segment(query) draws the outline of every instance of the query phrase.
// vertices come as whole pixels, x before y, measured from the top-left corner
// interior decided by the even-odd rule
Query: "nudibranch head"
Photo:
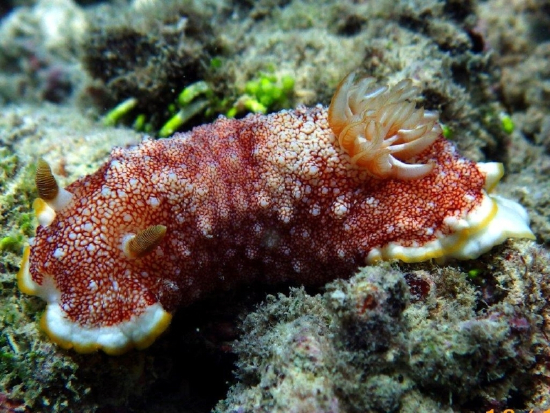
[[[147,347],[168,327],[171,317],[152,290],[161,281],[148,274],[159,273],[159,266],[153,263],[155,256],[164,253],[160,247],[167,230],[166,225],[151,225],[157,222],[167,222],[161,213],[146,213],[145,203],[135,191],[136,179],[125,180],[125,171],[115,159],[102,172],[121,184],[118,190],[111,189],[108,185],[98,186],[85,179],[76,182],[66,189],[59,187],[47,162],[40,160],[37,168],[36,183],[39,196],[34,205],[39,224],[36,236],[25,250],[18,278],[20,291],[41,297],[48,304],[41,320],[41,327],[58,345],[85,353],[101,349],[109,354],[120,354],[130,349]],[[125,201],[129,201],[132,209],[125,207]],[[100,211],[102,215],[94,215],[93,210]]]
[[[352,163],[366,170],[370,175],[379,178],[418,179],[432,172],[433,164],[406,163],[430,146],[442,133],[437,113],[418,108],[412,98],[418,93],[418,89],[412,85],[412,81],[408,79],[401,81],[392,87],[377,84],[374,78],[367,77],[355,82],[355,73],[350,73],[340,83],[329,107],[328,119],[331,129],[338,138],[340,146],[350,155]]]

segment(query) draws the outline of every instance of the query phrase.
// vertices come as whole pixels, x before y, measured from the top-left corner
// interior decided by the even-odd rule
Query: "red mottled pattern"
[[[61,294],[61,306],[71,319],[88,326],[114,325],[159,300],[167,311],[194,301],[205,292],[256,279],[268,282],[322,283],[334,278],[348,275],[363,263],[369,250],[394,241],[406,246],[420,245],[435,238],[438,232],[449,233],[442,221],[448,217],[463,217],[481,201],[485,178],[472,162],[458,156],[452,144],[441,137],[416,160],[421,163],[436,162],[435,170],[423,179],[403,181],[374,179],[351,164],[348,155],[341,150],[326,121],[326,109],[319,107],[235,120],[222,119],[167,140],[149,141],[130,149],[114,149],[110,160],[92,175],[82,178],[67,188],[75,197],[70,206],[59,212],[50,227],[39,227],[30,258],[31,275],[35,282],[43,283],[41,272],[53,275]],[[144,258],[130,260],[122,251],[123,236],[158,224],[166,225],[167,233],[160,246]]]

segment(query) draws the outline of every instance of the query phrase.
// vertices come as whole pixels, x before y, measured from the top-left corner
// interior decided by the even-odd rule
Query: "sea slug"
[[[165,140],[147,140],[131,149],[115,148],[108,161],[95,173],[77,180],[65,189],[59,187],[47,163],[39,161],[36,179],[39,196],[34,205],[40,225],[25,251],[18,279],[20,290],[43,298],[48,304],[40,325],[57,344],[83,353],[101,349],[110,354],[120,354],[133,347],[143,348],[151,344],[167,327],[176,308],[187,305],[208,292],[259,279],[266,282],[323,283],[338,277],[349,276],[360,266],[382,260],[422,261],[434,258],[474,258],[510,237],[533,238],[524,209],[518,203],[490,194],[504,172],[501,163],[475,163],[460,156],[452,143],[443,138],[436,114],[417,107],[412,99],[418,92],[409,79],[391,87],[377,85],[371,77],[356,81],[352,73],[341,82],[329,107],[300,108],[268,115],[251,115],[238,121],[224,118]]]

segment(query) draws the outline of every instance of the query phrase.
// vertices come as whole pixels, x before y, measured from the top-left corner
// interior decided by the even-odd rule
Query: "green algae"
[[[515,125],[512,119],[509,115],[502,113],[499,117],[501,122],[501,126],[504,132],[508,134],[510,134],[514,131],[515,127]]]
[[[120,122],[122,118],[128,115],[132,110],[136,108],[138,101],[134,98],[129,98],[124,101],[120,103],[112,109],[104,116],[103,120],[104,126],[114,126]]]
[[[211,86],[206,82],[201,80],[188,85],[179,93],[174,102],[170,103],[165,111],[172,115],[161,125],[156,134],[161,138],[169,137],[182,128],[192,119],[202,114],[207,119],[224,112],[227,117],[243,116],[247,113],[259,113],[264,114],[285,108],[291,108],[295,81],[293,77],[286,75],[277,76],[272,68],[271,73],[260,73],[258,77],[247,82],[239,97],[231,104],[231,98],[215,95]],[[144,106],[136,98],[129,98],[115,106],[104,115],[103,122],[105,126],[113,126],[121,122],[125,118],[129,119],[131,113],[139,106]],[[146,114],[140,113],[134,121],[133,128],[138,131],[143,130],[154,133],[153,126]],[[213,66],[213,69],[220,69],[221,63]],[[157,114],[152,114],[152,119],[163,115]],[[233,92],[232,95],[239,92]]]
[[[0,248],[2,255],[0,259],[0,266],[13,269],[18,267],[23,245],[26,239],[34,234],[35,226],[31,205],[35,193],[34,184],[34,166],[24,166],[18,157],[7,149],[3,149],[0,153],[0,167],[3,175],[0,181]]]

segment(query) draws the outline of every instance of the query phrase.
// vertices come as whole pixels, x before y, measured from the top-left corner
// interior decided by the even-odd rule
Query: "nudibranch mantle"
[[[329,109],[319,106],[265,115],[251,115],[238,121],[224,118],[163,140],[149,140],[129,149],[115,148],[110,158],[96,173],[77,180],[65,189],[59,188],[47,164],[38,164],[37,185],[41,196],[34,205],[40,226],[26,249],[18,278],[21,291],[43,298],[48,304],[40,325],[62,347],[87,352],[101,349],[110,354],[120,354],[132,348],[146,348],[166,329],[176,308],[192,303],[207,292],[255,280],[317,284],[351,274],[360,266],[382,260],[398,259],[407,262],[449,258],[471,259],[510,237],[533,238],[524,209],[515,202],[490,194],[504,172],[499,163],[475,163],[459,156],[453,144],[443,138],[436,114],[418,109],[409,101],[415,89],[408,81],[390,88],[378,86],[368,79],[357,82],[350,75],[340,84]]]

